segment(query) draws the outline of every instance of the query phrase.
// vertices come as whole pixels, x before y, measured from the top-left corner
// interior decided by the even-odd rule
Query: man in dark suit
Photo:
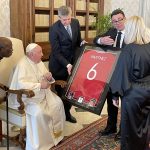
[[[99,36],[95,37],[93,42],[97,45],[107,50],[108,49],[115,50],[113,51],[118,50],[125,46],[124,39],[124,34],[125,30],[124,29],[125,15],[123,11],[119,9],[115,9],[111,14],[111,20],[113,27],[114,28],[110,28],[106,33],[102,35],[97,35]],[[114,106],[112,101],[113,97],[111,91],[109,91],[107,95],[107,105],[108,117],[107,124],[106,128],[102,131],[100,131],[100,134],[103,135],[107,135],[118,132],[117,131],[117,123],[118,107]],[[117,136],[117,138],[119,134],[120,136],[120,133],[118,133]]]
[[[53,24],[54,25],[50,27],[49,35],[51,47],[52,47],[52,51],[51,55],[49,59],[49,68],[53,75],[53,77],[57,80],[64,80],[66,81],[68,77],[71,73],[72,69],[72,65],[74,64],[76,51],[78,47],[79,47],[85,42],[81,40],[80,26],[78,20],[71,17],[72,13],[70,7],[65,6],[61,6],[58,10],[58,12],[59,20]],[[70,114],[71,104],[64,100],[64,105],[66,116],[66,120],[72,122],[72,123],[76,123],[76,119]],[[56,90],[59,96],[62,97],[63,91],[64,90],[60,87],[56,87]]]

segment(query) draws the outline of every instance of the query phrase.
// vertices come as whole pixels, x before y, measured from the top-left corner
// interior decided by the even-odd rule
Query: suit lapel
[[[72,40],[74,37],[75,33],[75,29],[74,25],[73,20],[71,20],[71,24],[70,24],[72,32]]]
[[[64,26],[63,26],[61,22],[60,23],[60,29],[63,34],[64,35],[70,39],[71,39],[71,38]]]

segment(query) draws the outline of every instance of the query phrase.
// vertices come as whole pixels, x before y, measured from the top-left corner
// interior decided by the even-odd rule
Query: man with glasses
[[[107,32],[102,35],[97,35],[99,36],[95,37],[93,42],[97,45],[102,47],[106,47],[108,49],[110,48],[111,49],[122,48],[124,45],[123,38],[124,40],[124,24],[126,17],[125,19],[125,15],[123,11],[119,9],[114,10],[111,14],[111,20],[113,27],[114,28],[110,28]],[[120,33],[121,31],[121,36],[120,45],[117,45],[117,38]]]
[[[109,29],[106,33],[102,35],[97,35],[99,36],[95,37],[93,42],[98,46],[99,46],[107,50],[108,49],[114,50],[118,50],[125,46],[124,39],[124,32],[125,25],[124,27],[125,19],[126,19],[125,16],[124,12],[120,9],[115,9],[111,14],[111,19],[112,25],[113,27]],[[113,98],[114,100],[112,93],[109,91],[107,95],[107,105],[108,117],[107,124],[106,128],[102,131],[100,131],[100,134],[103,135],[109,135],[117,132],[117,123],[118,107],[114,106],[113,103]],[[119,131],[116,137],[118,140],[120,133]],[[118,97],[117,99],[119,99]]]

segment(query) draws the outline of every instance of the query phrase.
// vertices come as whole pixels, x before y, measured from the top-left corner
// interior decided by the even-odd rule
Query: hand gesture
[[[83,40],[80,44],[80,46],[85,45],[83,44],[89,43],[87,41]]]
[[[113,45],[114,44],[114,40],[109,36],[104,36],[106,37],[101,37],[100,39],[100,43],[104,45]]]

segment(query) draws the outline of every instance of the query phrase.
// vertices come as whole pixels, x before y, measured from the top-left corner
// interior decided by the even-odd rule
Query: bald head
[[[0,37],[0,60],[4,57],[8,57],[12,55],[12,43],[9,39],[4,37]]]

